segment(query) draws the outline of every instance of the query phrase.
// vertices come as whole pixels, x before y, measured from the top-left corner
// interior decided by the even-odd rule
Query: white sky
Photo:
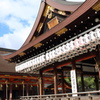
[[[15,49],[19,49],[25,41],[29,34],[31,30],[37,15],[41,0],[0,0],[0,26],[4,27],[2,28],[0,28],[0,47],[4,48]],[[70,1],[85,1],[83,0],[67,0]]]

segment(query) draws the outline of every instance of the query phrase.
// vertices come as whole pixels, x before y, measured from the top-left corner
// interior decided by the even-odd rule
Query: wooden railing
[[[70,93],[56,94],[47,95],[43,95],[39,96],[41,95],[29,96],[21,96],[20,100],[100,100],[100,90],[98,91],[94,91],[84,92],[74,93]]]

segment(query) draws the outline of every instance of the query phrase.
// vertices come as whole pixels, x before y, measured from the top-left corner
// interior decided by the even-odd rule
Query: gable
[[[68,11],[62,11],[54,8],[48,5],[47,4],[41,18],[37,28],[33,36],[32,37],[30,42],[37,38],[39,36],[53,28],[57,25],[61,23],[64,19],[68,17],[72,12]]]
[[[76,4],[78,3],[73,4],[72,2],[70,3],[66,1],[60,2],[55,1],[57,0],[49,0],[45,1],[45,0],[41,2],[40,9],[35,23],[29,36],[23,45],[24,46],[32,41],[33,41],[38,37],[48,31],[53,28],[57,25],[59,24],[73,13],[81,4],[81,3]],[[65,2],[65,4],[63,3]]]

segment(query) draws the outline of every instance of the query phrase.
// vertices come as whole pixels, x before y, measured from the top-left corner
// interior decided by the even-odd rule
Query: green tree
[[[95,78],[91,76],[88,76],[84,77],[84,83],[85,91],[89,91],[96,90]],[[82,86],[81,77],[78,77],[77,79],[79,90],[80,91],[82,91]],[[70,77],[65,79],[69,84],[71,84],[71,80]],[[99,83],[98,81],[98,83],[100,88],[100,80],[98,78]]]
[[[84,77],[84,83],[85,91],[94,90],[95,90],[96,86],[95,85],[95,78],[93,77]],[[81,77],[78,77],[78,85],[80,89],[81,92],[82,83],[81,80]]]

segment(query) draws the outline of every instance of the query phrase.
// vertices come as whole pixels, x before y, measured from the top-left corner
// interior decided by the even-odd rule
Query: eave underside
[[[45,32],[45,33],[41,35],[33,41],[28,44],[24,46],[20,49],[14,53],[10,55],[6,56],[4,56],[4,59],[9,59],[14,57],[25,51],[26,51],[30,48],[34,48],[32,47],[37,44],[42,42],[43,40],[44,42],[53,37],[54,37],[56,32],[61,29],[65,27],[67,27],[67,29],[72,29],[71,33],[72,32],[76,31],[74,29],[76,28],[72,27],[76,25],[74,24],[79,25],[76,27],[80,27],[80,23],[81,21],[86,19],[87,16],[91,16],[91,12],[92,13],[96,12],[91,10],[93,9],[89,9],[99,0],[95,0],[90,2],[90,0],[87,0],[86,3],[85,3],[76,11],[69,17],[59,24],[57,25],[53,28],[47,32]],[[92,19],[91,19],[89,23],[92,23]],[[88,14],[89,15],[85,16],[86,12]],[[79,30],[79,28],[76,29]],[[85,25],[87,24],[86,22]],[[84,26],[84,23],[83,24]]]
[[[87,0],[86,3],[85,3],[79,8],[71,15],[59,24],[57,25],[53,28],[41,35],[33,41],[23,47],[13,54],[5,57],[3,58],[7,59],[11,58],[11,62],[15,62],[19,63],[28,59],[37,55],[38,55],[38,54],[50,49],[50,48],[54,47],[59,44],[79,34],[85,31],[90,28],[100,24],[95,22],[95,18],[99,17],[100,13],[100,11],[98,11],[93,7],[94,5],[98,0],[94,0],[90,2],[90,0]],[[91,63],[91,58],[93,62],[93,64],[95,64],[94,57],[96,57],[96,52],[88,52],[88,54],[82,55],[78,57],[74,58],[77,60],[74,62],[80,62],[82,61],[86,63],[87,62]],[[58,68],[61,67],[63,67],[63,64],[67,66],[67,65],[71,64],[71,60],[67,60],[67,61],[62,62],[60,67],[59,65]],[[60,34],[62,35],[58,36],[59,35],[54,33],[60,32],[58,31],[64,28],[68,30],[65,31],[65,34]],[[47,66],[47,70],[48,69],[52,70],[52,67]],[[60,65],[61,64],[57,62],[57,64],[58,64]],[[21,55],[19,54],[24,53]],[[99,2],[98,3],[99,5]],[[67,38],[64,38],[65,37]],[[41,44],[38,44],[39,43]],[[37,44],[39,45],[36,45]]]

